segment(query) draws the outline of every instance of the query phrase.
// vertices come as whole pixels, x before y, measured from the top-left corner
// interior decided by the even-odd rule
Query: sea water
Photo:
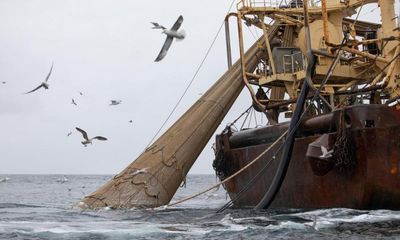
[[[71,208],[84,196],[95,190],[113,176],[92,175],[88,176],[80,175],[49,175],[10,175],[1,177],[11,179],[0,183],[0,239],[400,239],[400,212],[387,210],[364,211],[348,209],[333,209],[301,210],[297,209],[256,211],[249,209],[230,209],[218,214],[217,210],[229,200],[224,189],[220,188],[177,206],[169,208],[118,210],[103,209],[98,211],[84,211]],[[187,179],[187,184],[185,188],[180,188],[174,199],[181,199],[214,184],[218,180],[212,175],[190,175]]]

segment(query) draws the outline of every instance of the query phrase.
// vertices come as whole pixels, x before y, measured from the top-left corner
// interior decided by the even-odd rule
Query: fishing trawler
[[[214,168],[230,197],[235,207],[274,208],[323,208],[340,207],[362,209],[400,209],[400,39],[399,20],[395,15],[395,0],[328,0],[315,1],[299,0],[273,0],[265,1],[243,0],[238,3],[236,12],[228,14],[225,21],[228,66],[228,70],[187,112],[129,166],[102,187],[82,200],[82,204],[89,208],[112,207],[117,208],[156,207],[168,204],[193,164],[244,87],[248,89],[253,103],[251,109],[264,115],[268,121],[266,125],[252,128],[235,128],[236,120],[216,136]],[[361,7],[377,2],[381,13],[381,23],[361,22],[358,18]],[[240,59],[233,65],[231,57],[230,18],[236,18],[239,41]],[[263,34],[248,50],[244,49],[243,27],[257,27]]]
[[[217,156],[214,166],[221,180],[239,170],[258,156],[289,128],[293,136],[287,136],[284,145],[278,144],[274,147],[244,173],[227,182],[225,186],[235,205],[262,208],[269,207],[310,208],[341,207],[362,209],[381,208],[400,209],[400,110],[397,104],[400,78],[399,43],[399,29],[396,21],[394,1],[337,1],[301,1],[273,1],[275,5],[266,2],[242,1],[237,16],[249,25],[255,25],[264,30],[264,36],[272,38],[264,59],[259,62],[254,72],[244,72],[243,78],[252,96],[254,109],[265,112],[270,126],[235,131],[230,125],[217,138]],[[382,18],[382,24],[364,22],[352,17],[364,4],[378,2]],[[290,116],[294,119],[299,119],[299,113],[304,113],[297,126],[287,123],[278,123],[282,113]],[[308,84],[309,91],[300,97],[303,84]],[[264,22],[267,17],[276,23],[266,27]],[[259,89],[255,94],[251,85]]]

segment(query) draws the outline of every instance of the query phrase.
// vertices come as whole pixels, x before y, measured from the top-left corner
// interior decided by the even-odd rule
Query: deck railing
[[[245,7],[248,8],[298,8],[302,8],[303,6],[303,1],[301,0],[241,0],[237,5],[238,9]],[[312,7],[320,7],[321,5],[321,0],[310,0],[309,2],[309,6]]]

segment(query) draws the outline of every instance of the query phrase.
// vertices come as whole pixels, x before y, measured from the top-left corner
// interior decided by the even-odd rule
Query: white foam
[[[85,203],[81,201],[81,202],[78,203],[73,205],[72,209],[84,210],[89,208],[89,206]]]
[[[371,223],[376,222],[380,222],[394,220],[400,220],[400,211],[380,210],[373,210],[369,211],[348,209],[340,208],[342,209],[326,209],[316,210],[307,212],[292,214],[288,215],[309,219],[311,221],[315,220],[315,228],[318,229],[326,227],[330,227],[336,225],[340,223],[363,223],[367,222]],[[307,223],[308,226],[314,223]]]
[[[100,212],[105,212],[113,210],[112,209],[112,208],[108,206],[106,207],[101,208],[97,211]]]
[[[302,224],[303,223],[298,223],[291,221],[283,221],[276,225],[272,224],[267,226],[266,229],[275,230],[290,229],[294,229],[303,230],[307,228],[306,225]]]
[[[82,233],[80,234],[89,233],[114,234],[128,234],[134,236],[140,236],[157,233],[176,233],[188,235],[202,235],[210,232],[211,231],[189,224],[151,224],[143,222],[121,221],[82,222],[51,222],[47,221],[43,222],[23,221],[14,221],[4,222],[0,221],[0,232],[18,232],[26,234],[35,233],[35,234],[44,233],[66,234],[75,233]],[[175,231],[171,229],[176,229]]]
[[[232,215],[231,214],[227,214],[218,222],[222,225],[228,228],[224,230],[235,231],[241,231],[249,228],[248,226],[244,226],[236,223],[234,218],[230,216]]]

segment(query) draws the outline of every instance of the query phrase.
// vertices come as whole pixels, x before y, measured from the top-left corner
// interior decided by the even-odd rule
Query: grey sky
[[[140,154],[167,116],[190,80],[216,33],[232,0],[204,0],[200,1],[186,0],[155,1],[67,0],[0,0],[0,81],[8,82],[0,85],[0,174],[23,173],[42,173],[115,174],[124,168]],[[224,35],[222,31],[215,46],[187,95],[169,122],[168,127],[205,91],[226,71],[226,61]],[[158,64],[154,61],[166,37],[157,30],[152,30],[150,21],[155,21],[167,27],[171,26],[181,13],[184,17],[182,28],[186,29],[187,37],[183,42],[174,42],[166,58]],[[211,140],[190,173],[212,173],[212,159]],[[109,142],[97,142],[86,148],[81,145],[81,135],[73,129],[77,126],[86,129],[90,135],[102,135],[109,138]],[[243,92],[232,110],[221,125],[219,130],[251,104],[247,92]],[[41,90],[28,95],[21,94],[39,85],[49,70],[52,60],[55,66],[50,81],[50,90]],[[377,21],[380,15],[377,11],[370,13],[374,6],[368,6],[360,16],[365,20]],[[110,99],[121,99],[123,104],[112,107],[108,105]],[[248,46],[254,37],[246,29]],[[237,56],[237,43],[233,40],[234,56]],[[72,97],[78,103],[77,107],[71,104]],[[231,31],[232,39],[236,38],[235,31]],[[70,137],[66,136],[69,131],[74,131]],[[80,90],[85,96],[79,95]]]

